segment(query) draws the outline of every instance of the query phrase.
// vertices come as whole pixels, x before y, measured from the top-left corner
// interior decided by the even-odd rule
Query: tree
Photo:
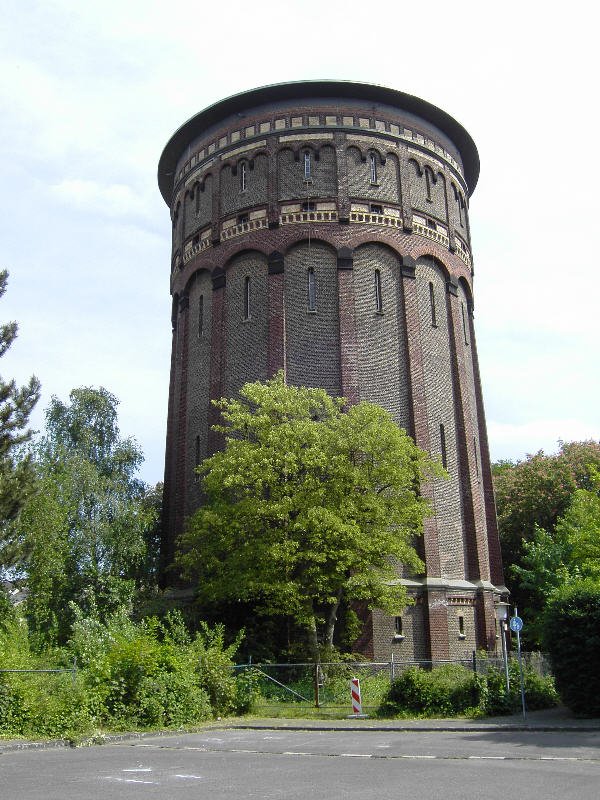
[[[528,622],[526,639],[529,644],[540,646],[541,616],[548,594],[570,578],[574,561],[564,529],[558,529],[558,522],[567,512],[578,492],[594,491],[594,470],[600,468],[600,442],[583,442],[561,443],[557,455],[546,455],[542,451],[517,463],[503,461],[493,466],[495,492],[502,549],[507,575],[517,582],[513,589],[513,601],[525,612]]]
[[[516,579],[519,594],[525,598],[525,608],[528,618],[528,640],[534,643],[539,644],[543,637],[543,612],[549,598],[561,588],[588,578],[600,580],[600,474],[594,466],[590,465],[586,482],[590,489],[576,489],[572,494],[570,503],[562,516],[558,518],[552,530],[546,530],[536,524],[532,536],[522,542],[520,560],[511,566],[511,575]]]
[[[39,640],[65,642],[75,615],[74,604],[87,613],[104,619],[132,600],[135,579],[146,556],[146,534],[155,521],[155,509],[145,499],[145,485],[133,476],[143,458],[134,440],[121,438],[117,422],[117,399],[104,389],[81,388],[71,391],[68,405],[53,397],[46,414],[46,434],[33,449],[37,481],[36,490],[26,502],[18,518],[16,530],[29,592],[27,611],[32,630]]]
[[[549,601],[544,617],[544,646],[550,657],[557,688],[564,703],[577,714],[584,716],[596,716],[600,714],[600,671],[598,667],[600,660],[600,584],[589,580],[580,581],[557,592]]]
[[[252,601],[261,612],[288,615],[308,633],[310,650],[316,656],[320,628],[324,645],[332,646],[337,612],[342,602],[365,601],[371,606],[397,612],[408,600],[395,568],[400,562],[416,574],[424,569],[412,545],[429,508],[419,493],[420,481],[444,472],[424,454],[382,408],[364,401],[345,410],[345,400],[331,397],[323,390],[286,386],[281,373],[269,382],[245,384],[238,399],[222,399],[216,403],[226,424],[216,428],[225,434],[225,448],[204,461],[199,470],[205,499],[202,507],[190,520],[181,544],[180,563],[196,578],[200,602]]]
[[[15,517],[23,503],[31,486],[33,478],[31,459],[23,453],[21,447],[31,436],[31,431],[26,429],[30,415],[39,398],[40,382],[33,376],[25,387],[17,388],[15,381],[6,382],[0,376],[0,526],[3,527]],[[18,326],[14,321],[0,326],[0,357],[5,354],[17,336]],[[8,272],[0,271],[0,298],[4,295],[7,286]],[[3,546],[3,562],[9,559]]]

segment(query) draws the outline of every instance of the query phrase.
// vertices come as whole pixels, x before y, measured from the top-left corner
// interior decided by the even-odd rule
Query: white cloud
[[[492,461],[503,459],[521,460],[529,454],[533,454],[541,450],[550,454],[558,451],[558,441],[582,441],[591,439],[600,440],[600,426],[588,424],[576,418],[553,418],[532,420],[518,424],[497,423],[493,420],[488,421],[488,432]]]
[[[50,189],[59,199],[68,204],[72,204],[83,209],[108,216],[120,218],[131,215],[139,215],[145,211],[141,197],[128,186],[123,184],[115,184],[103,185],[93,181],[77,179],[65,179],[59,183],[51,186]]]

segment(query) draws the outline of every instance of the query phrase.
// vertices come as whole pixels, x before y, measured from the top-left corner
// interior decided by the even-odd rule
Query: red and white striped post
[[[362,713],[362,706],[360,684],[360,680],[356,677],[351,679],[351,693],[352,711],[351,718],[363,718],[368,716]]]

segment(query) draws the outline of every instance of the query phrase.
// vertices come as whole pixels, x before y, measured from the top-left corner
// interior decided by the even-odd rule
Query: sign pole
[[[517,607],[515,607],[513,616],[510,623],[511,630],[516,633],[517,639],[517,646],[520,677],[521,701],[523,718],[526,719],[526,709],[525,698],[524,679],[520,639],[520,632],[523,626],[523,623],[517,612]]]

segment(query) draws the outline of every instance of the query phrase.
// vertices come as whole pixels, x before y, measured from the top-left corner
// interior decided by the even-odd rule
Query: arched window
[[[369,157],[370,171],[370,180],[371,184],[377,184],[377,161],[375,153],[370,153]]]
[[[380,271],[377,269],[374,274],[374,282],[375,302],[375,306],[376,312],[381,313],[383,312],[382,298],[381,275]]]
[[[200,339],[203,335],[204,329],[204,298],[201,294],[199,298],[198,313],[198,336]]]
[[[308,311],[316,311],[316,279],[314,270],[312,267],[307,270],[307,299]]]
[[[311,180],[311,155],[309,151],[304,153],[304,180]]]
[[[461,303],[462,326],[463,328],[464,343],[468,345],[467,326],[465,308],[464,303]]]
[[[429,295],[430,305],[431,323],[432,327],[437,327],[436,312],[435,300],[434,287],[432,282],[429,282]]]
[[[246,276],[244,280],[244,319],[250,319],[251,309],[251,280],[249,276]]]
[[[245,161],[241,161],[239,170],[240,172],[240,189],[242,192],[247,190],[247,165]]]

